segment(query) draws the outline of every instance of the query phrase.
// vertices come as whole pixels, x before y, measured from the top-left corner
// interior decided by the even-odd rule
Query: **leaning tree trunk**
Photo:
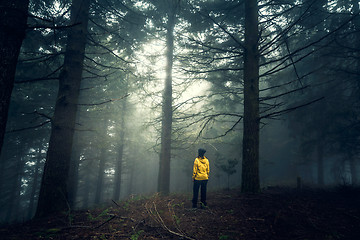
[[[173,63],[174,41],[174,30],[176,15],[176,6],[175,0],[172,0],[170,6],[168,16],[167,28],[166,43],[167,48],[166,57],[167,60],[166,71],[165,85],[163,94],[162,117],[161,141],[160,160],[158,180],[158,190],[160,193],[167,194],[170,192],[170,166],[171,152],[172,118],[172,73]]]
[[[18,58],[23,39],[25,38],[25,31],[27,27],[28,8],[29,0],[1,0],[0,3],[0,156],[3,143],[7,120],[11,94],[14,84],[15,72]]]
[[[38,217],[47,216],[53,213],[60,212],[68,210],[68,195],[67,182],[71,156],[78,101],[80,89],[85,51],[86,39],[90,0],[83,0],[81,1],[73,1],[71,12],[71,23],[74,25],[69,32],[68,36],[63,68],[59,78],[59,87],[54,116],[52,120],[52,127],[48,151],[42,181],[36,215]]]
[[[244,118],[243,141],[243,152],[242,175],[242,179],[241,192],[259,192],[260,188],[259,171],[259,60],[258,41],[259,37],[258,24],[258,11],[257,0],[245,0],[245,49],[244,72]]]

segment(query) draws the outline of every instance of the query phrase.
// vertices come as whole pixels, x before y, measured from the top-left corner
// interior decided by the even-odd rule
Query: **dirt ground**
[[[0,238],[5,240],[12,239],[102,239],[187,239],[208,240],[215,239],[222,240],[229,239],[250,240],[254,239],[261,240],[273,239],[294,240],[308,240],[312,239],[327,240],[343,239],[350,240],[360,239],[360,189],[342,187],[330,189],[308,189],[270,188],[259,194],[243,194],[238,190],[210,192],[208,196],[209,207],[205,209],[191,209],[191,196],[186,194],[175,194],[168,196],[155,195],[144,197],[136,197],[120,202],[111,202],[108,207],[73,212],[66,216],[55,216],[51,218],[33,220],[27,223],[0,227]]]

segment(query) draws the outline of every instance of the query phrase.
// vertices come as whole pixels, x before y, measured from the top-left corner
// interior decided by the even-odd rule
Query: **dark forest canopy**
[[[237,0],[222,1],[164,0],[34,0],[28,1],[0,1],[0,148],[0,222],[16,221],[74,209],[86,208],[103,203],[110,199],[119,200],[134,194],[185,192],[191,189],[191,169],[198,147],[206,148],[211,170],[210,189],[241,187],[243,192],[259,192],[261,188],[271,185],[295,185],[298,177],[306,185],[326,186],[341,184],[358,184],[359,160],[360,72],[360,27],[359,4],[358,0]]]

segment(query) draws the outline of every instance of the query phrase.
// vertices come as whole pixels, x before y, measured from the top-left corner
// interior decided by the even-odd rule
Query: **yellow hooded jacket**
[[[193,169],[193,174],[192,178],[196,180],[208,180],[209,176],[209,171],[210,171],[209,167],[209,163],[208,159],[204,156],[204,158],[201,158],[199,157],[195,159]]]

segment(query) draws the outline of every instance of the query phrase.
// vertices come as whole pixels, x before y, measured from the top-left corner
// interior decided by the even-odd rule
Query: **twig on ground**
[[[159,224],[160,224],[162,228],[172,234],[180,237],[183,238],[191,240],[196,240],[193,238],[189,237],[182,233],[180,233],[173,231],[167,227],[165,223],[159,213],[157,209],[157,207],[155,201],[153,203],[154,211],[152,211],[151,207],[150,209],[146,203],[145,206],[145,207],[150,216]]]
[[[117,207],[121,207],[116,201],[112,200],[112,201]]]
[[[93,227],[93,229],[95,229],[99,228],[112,220],[117,217],[117,215],[113,215],[113,216],[104,222],[97,226]]]
[[[168,204],[169,213],[171,214],[173,222],[174,222],[174,225],[176,228],[180,233],[185,235],[185,233],[181,230],[177,220],[176,217],[174,209],[171,203],[174,201],[170,201]]]

